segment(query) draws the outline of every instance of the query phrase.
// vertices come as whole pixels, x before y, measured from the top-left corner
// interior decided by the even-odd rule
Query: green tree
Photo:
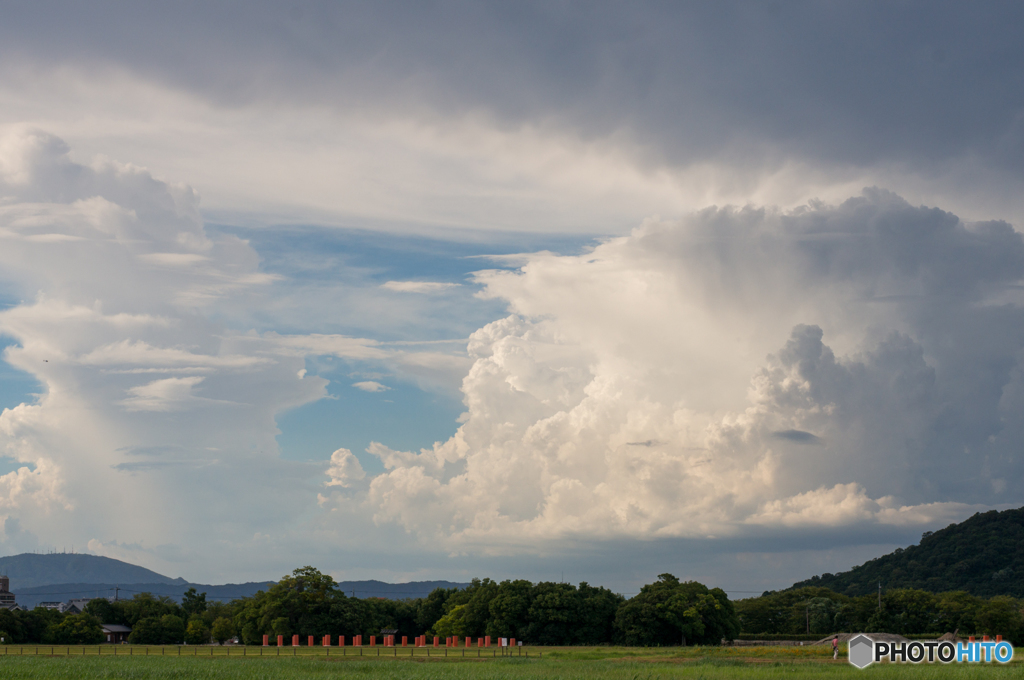
[[[291,623],[287,617],[279,617],[273,621],[271,625],[271,633],[276,636],[279,635],[288,638],[292,633]]]
[[[443,616],[434,624],[433,629],[434,633],[439,636],[444,637],[456,636],[461,638],[467,635],[469,630],[469,626],[465,618],[465,613],[468,606],[464,604],[455,606],[452,610]]]
[[[532,600],[533,584],[526,580],[507,580],[497,585],[487,579],[480,583],[477,594],[470,601],[481,599],[481,595],[487,595],[487,608],[476,617],[478,621],[471,622],[469,635],[487,634],[496,637],[510,637],[523,638],[529,623],[529,611]]]
[[[940,618],[937,611],[937,599],[935,595],[929,592],[917,589],[894,589],[886,592],[883,596],[883,609],[887,611],[889,618],[889,630],[880,632],[891,632],[903,635],[910,635],[931,632],[935,632]]]
[[[656,583],[643,586],[639,594],[622,605],[617,612],[615,624],[624,644],[639,646],[672,646],[682,644],[718,644],[721,639],[733,639],[740,629],[739,620],[731,603],[724,592],[717,588],[712,590],[697,582],[681,582],[672,574],[662,574]]]
[[[20,644],[26,642],[27,640],[23,623],[17,613],[7,609],[0,609],[0,631],[2,631],[7,644]]]
[[[160,618],[154,616],[140,619],[134,625],[131,632],[128,637],[128,642],[132,644],[155,645],[163,644],[164,630]]]
[[[123,608],[117,602],[117,606],[105,598],[96,598],[89,601],[84,608],[84,612],[95,616],[101,623],[106,624],[128,625],[128,621]]]
[[[29,612],[19,612],[24,626],[27,640],[37,642],[52,643],[52,641],[47,634],[66,617],[56,609],[45,609],[38,606]]]
[[[186,628],[185,622],[181,617],[171,614],[167,614],[160,619],[163,632],[161,644],[180,644],[184,641]]]
[[[161,617],[168,614],[181,616],[181,609],[172,599],[166,596],[154,597],[151,593],[145,592],[136,594],[131,600],[122,601],[120,605],[123,609],[125,618],[128,625],[134,628],[138,621],[145,618]]]
[[[74,615],[66,615],[62,621],[51,625],[48,636],[51,642],[58,644],[70,645],[97,644],[101,643],[104,638],[99,621],[88,613],[81,613]]]
[[[606,644],[612,642],[615,634],[614,621],[617,610],[626,601],[623,597],[603,587],[593,587],[584,582],[579,585],[578,590],[580,601],[580,619],[574,631],[575,636],[571,644],[590,645]]]
[[[231,638],[235,635],[235,630],[234,625],[230,619],[225,617],[220,617],[214,621],[211,631],[211,636],[218,644],[223,645],[225,641]]]
[[[421,600],[416,614],[415,623],[418,630],[423,631],[431,631],[435,623],[446,613],[445,604],[450,597],[459,592],[458,588],[436,588],[425,598]]]
[[[207,610],[206,593],[198,593],[194,587],[189,587],[182,596],[181,608],[185,616],[189,618],[194,615],[201,614]]]
[[[210,631],[206,626],[202,618],[197,616],[190,619],[187,625],[185,633],[185,643],[192,645],[199,645],[206,644],[210,639]]]
[[[978,626],[974,632],[992,636],[1001,635],[1015,645],[1022,644],[1022,629],[1024,622],[1022,618],[1021,603],[1015,599],[1005,596],[996,596],[985,602],[979,607],[976,617]]]
[[[958,630],[966,633],[975,632],[978,628],[976,614],[982,603],[981,599],[963,591],[951,591],[938,594],[936,604],[937,622],[936,627],[938,631],[951,632]]]
[[[374,634],[383,627],[395,627],[398,621],[403,629],[409,628],[408,635],[423,632],[414,628],[416,609],[412,604],[383,600],[349,598],[338,590],[332,578],[311,567],[303,567],[286,576],[266,591],[260,591],[250,598],[244,598],[232,604],[229,616],[247,644],[258,644],[263,634],[290,636],[292,632],[319,637],[326,634],[335,635]],[[208,609],[207,614],[215,608],[213,603]]]
[[[581,600],[575,587],[570,584],[560,583],[539,583],[529,591],[528,608],[525,613],[525,625],[520,626],[516,636],[528,640],[533,644],[555,646],[575,643],[575,634],[581,622]]]

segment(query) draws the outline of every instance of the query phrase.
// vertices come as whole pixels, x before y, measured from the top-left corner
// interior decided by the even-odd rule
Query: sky
[[[340,580],[506,579],[587,581],[630,595],[665,571],[745,596],[851,567],[980,511],[1024,505],[1024,71],[1023,6],[1008,2],[516,2],[173,2],[2,2],[0,64],[0,554],[71,549],[120,559],[207,584],[273,579],[309,563]]]

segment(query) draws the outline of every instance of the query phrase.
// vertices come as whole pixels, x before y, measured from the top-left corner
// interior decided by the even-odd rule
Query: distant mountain
[[[200,593],[206,592],[208,601],[228,601],[239,598],[252,596],[260,590],[267,590],[275,582],[260,582],[237,584],[214,585],[183,583],[164,583],[120,584],[98,583],[56,584],[24,588],[17,586],[12,579],[11,589],[15,594],[19,605],[31,609],[41,602],[52,601],[65,602],[71,599],[86,598],[110,598],[131,599],[136,593],[147,592],[157,596],[168,596],[179,603],[183,594],[188,588],[193,587]]]
[[[963,590],[980,597],[1007,595],[1017,598],[1024,597],[1024,508],[1010,510],[979,513],[959,524],[952,524],[941,530],[924,534],[919,545],[900,549],[842,573],[821,575],[794,584],[793,588],[819,586],[852,596],[876,593],[879,581],[885,589],[912,588],[935,592]]]
[[[347,595],[358,598],[411,599],[425,597],[436,588],[454,588],[463,589],[469,586],[469,583],[457,583],[445,581],[424,581],[393,584],[372,580],[366,581],[346,581],[338,583],[338,588]]]
[[[43,554],[25,553],[0,558],[0,574],[10,576],[12,591],[17,592],[16,588],[24,589],[38,586],[58,584],[117,584],[121,585],[136,584],[185,584],[185,579],[168,577],[145,568],[111,558],[87,554],[69,554],[65,553]]]
[[[10,587],[20,605],[31,608],[40,602],[99,597],[117,597],[129,599],[139,592],[148,592],[158,596],[164,595],[180,601],[182,594],[190,587],[207,594],[207,599],[224,601],[251,596],[274,585],[274,581],[218,585],[194,584],[178,578],[173,579],[144,568],[111,558],[85,554],[25,554],[0,557],[0,574],[10,576]],[[466,588],[469,584],[444,581],[427,581],[393,584],[373,580],[339,582],[338,587],[347,595],[362,598],[402,599],[424,597],[436,588]]]
[[[66,602],[71,599],[100,597],[130,599],[138,592],[148,592],[156,596],[167,596],[179,602],[186,589],[193,587],[200,593],[206,592],[208,601],[228,601],[243,597],[250,597],[261,590],[267,591],[276,582],[256,582],[237,584],[213,585],[185,583],[166,583],[120,584],[98,583],[57,584],[22,588],[12,579],[11,589],[15,594],[19,604],[30,609],[41,602],[52,601]],[[436,588],[464,588],[470,584],[441,581],[432,581],[392,584],[371,580],[339,582],[338,586],[346,595],[364,599],[369,598],[402,599],[424,597]]]

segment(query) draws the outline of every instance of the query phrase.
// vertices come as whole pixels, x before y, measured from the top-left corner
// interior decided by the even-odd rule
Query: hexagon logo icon
[[[860,634],[849,640],[849,650],[848,654],[849,662],[858,668],[862,669],[869,665],[873,662],[874,650],[874,642],[865,635]]]

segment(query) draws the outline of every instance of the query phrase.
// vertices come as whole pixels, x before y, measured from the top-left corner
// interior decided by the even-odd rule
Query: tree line
[[[283,636],[289,644],[293,635],[309,636],[363,635],[365,640],[385,629],[398,630],[397,637],[510,637],[538,645],[596,645],[614,643],[636,646],[671,646],[683,644],[716,644],[739,633],[739,619],[725,591],[664,574],[629,600],[603,587],[517,580],[474,579],[467,588],[436,589],[426,597],[402,600],[346,597],[331,577],[309,566],[297,569],[264,592],[227,603],[205,602],[205,596],[190,588],[179,605],[167,597],[143,593],[125,601],[92,600],[83,614],[71,615],[38,608],[30,612],[0,611],[0,634],[13,643],[94,644],[103,641],[99,623],[131,626],[129,642],[143,644],[200,644],[237,637],[242,644],[260,645],[264,636]],[[74,626],[75,636],[65,632]]]
[[[662,574],[657,582],[643,586],[640,593],[628,600],[602,587],[519,580],[474,579],[466,589],[436,589],[425,598],[398,600],[348,598],[337,587],[332,578],[311,567],[303,567],[257,595],[237,601],[238,609],[233,619],[242,642],[259,645],[263,636],[322,635],[370,635],[384,629],[398,629],[398,636],[510,637],[540,645],[594,645],[615,642],[631,645],[716,644],[724,637],[732,637],[739,631],[737,615],[724,591],[693,582],[683,582],[669,574]]]
[[[1014,644],[1024,643],[1024,601],[1007,596],[996,596],[985,599],[960,590],[936,593],[918,589],[900,588],[873,594],[852,597],[823,587],[805,587],[777,592],[766,592],[761,597],[738,600],[735,607],[744,634],[788,635],[810,633],[824,636],[832,633],[861,631],[894,633],[902,635],[926,635],[958,631],[964,635],[1002,635]]]
[[[0,608],[0,636],[6,644],[37,643],[63,645],[98,644],[106,641],[100,624],[115,624],[129,626],[132,630],[127,641],[134,644],[204,644],[214,641],[222,643],[235,635],[235,627],[232,620],[237,603],[207,602],[205,593],[197,593],[193,587],[184,593],[181,604],[166,596],[155,597],[149,593],[140,593],[128,600],[110,601],[102,598],[91,600],[82,613],[72,614],[39,607],[29,611],[13,611]]]
[[[959,631],[964,634],[1000,634],[1016,644],[1022,642],[1024,619],[1021,601],[1003,595],[985,599],[960,591],[938,593],[909,589],[887,590],[879,599],[877,594],[853,597],[817,586],[764,594],[760,597],[731,602],[724,591],[664,574],[629,600],[602,587],[519,580],[474,579],[466,589],[436,589],[424,598],[400,600],[346,597],[331,577],[311,567],[301,567],[265,591],[227,603],[206,601],[206,595],[189,589],[180,603],[146,593],[116,603],[101,599],[91,601],[83,614],[71,615],[38,608],[29,612],[0,611],[0,636],[13,643],[94,644],[103,641],[100,623],[131,626],[129,642],[143,644],[202,644],[237,637],[242,644],[260,645],[264,634],[275,640],[281,634],[290,645],[292,635],[346,637],[378,635],[382,629],[398,630],[397,636],[511,637],[536,645],[586,645],[673,646],[683,644],[717,644],[743,634],[786,635],[865,631],[920,635]]]

